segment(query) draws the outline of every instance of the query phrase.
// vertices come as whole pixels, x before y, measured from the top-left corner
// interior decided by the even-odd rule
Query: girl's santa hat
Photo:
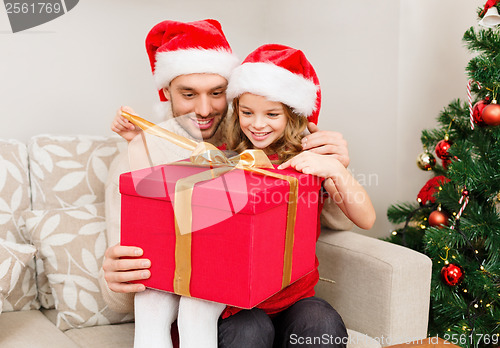
[[[166,20],[153,27],[146,38],[146,48],[161,101],[166,101],[162,89],[168,86],[173,79],[181,75],[197,73],[211,73],[220,75],[228,80],[233,69],[238,63],[238,58],[234,55],[218,21],[211,19],[185,23]]]
[[[290,107],[301,116],[307,117],[308,121],[317,124],[321,101],[321,92],[318,77],[312,66],[302,51],[287,46],[275,44],[268,44],[258,48],[247,57],[240,66],[233,70],[227,90],[227,95],[230,100],[248,92],[265,97],[270,100],[280,102]]]

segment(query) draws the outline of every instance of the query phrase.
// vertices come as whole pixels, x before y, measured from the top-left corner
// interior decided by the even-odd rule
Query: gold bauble
[[[430,153],[428,151],[424,151],[417,156],[416,162],[418,167],[423,170],[428,171],[432,170],[436,164],[436,160],[434,156]]]

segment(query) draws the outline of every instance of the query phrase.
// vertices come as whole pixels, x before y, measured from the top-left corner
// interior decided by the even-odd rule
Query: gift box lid
[[[238,169],[234,169],[216,178],[196,183],[192,195],[192,206],[201,206],[216,209],[229,210],[234,213],[257,214],[282,204],[288,204],[289,186],[288,181]],[[172,164],[162,165],[122,174],[120,178],[120,191],[122,195],[135,196],[173,202],[175,195],[175,186],[179,179],[203,172],[210,172],[210,168],[205,167],[178,165]],[[299,180],[299,195],[298,199],[317,200],[322,179],[315,176],[304,174],[289,168],[282,170],[274,168],[267,171],[295,177]]]

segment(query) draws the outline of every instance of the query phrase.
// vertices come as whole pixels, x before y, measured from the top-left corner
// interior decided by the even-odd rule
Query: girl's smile
[[[273,132],[255,132],[251,131],[252,137],[257,141],[261,141],[265,139],[268,135],[272,133]]]
[[[241,129],[243,132],[257,149],[264,149],[271,145],[283,135],[287,122],[287,117],[285,114],[282,103],[269,100],[265,97],[248,93],[244,93],[239,100],[239,113],[238,115]]]

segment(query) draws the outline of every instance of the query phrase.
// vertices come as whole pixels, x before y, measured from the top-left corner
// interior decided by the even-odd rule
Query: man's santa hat
[[[249,55],[240,66],[234,69],[228,86],[227,93],[228,98],[233,99],[247,92],[265,97],[270,100],[280,102],[290,107],[298,114],[317,124],[321,101],[321,92],[318,77],[312,66],[302,51],[287,46],[275,44],[268,44],[258,48]]]
[[[146,48],[161,101],[166,101],[162,89],[168,86],[173,79],[181,75],[197,73],[211,73],[220,75],[228,80],[233,69],[238,63],[238,58],[234,55],[218,21],[211,19],[185,23],[166,20],[153,27],[146,38]]]

